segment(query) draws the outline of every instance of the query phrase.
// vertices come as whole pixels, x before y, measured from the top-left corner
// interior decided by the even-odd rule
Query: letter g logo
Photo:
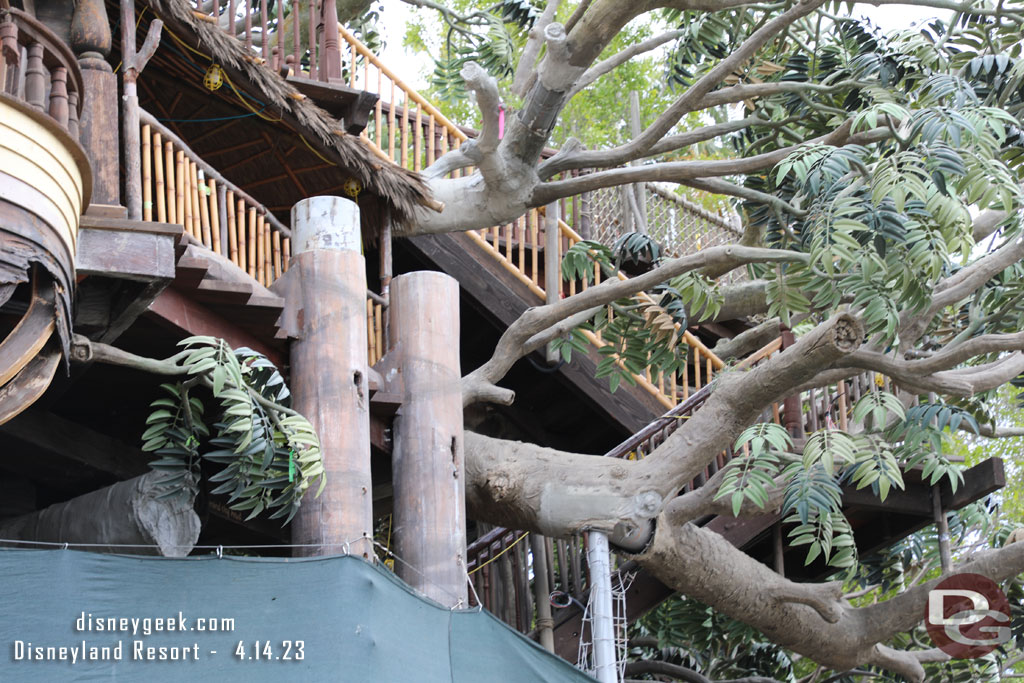
[[[943,580],[929,593],[926,617],[926,628],[935,645],[954,658],[967,659],[983,656],[1011,638],[1009,605],[1005,595],[994,582],[986,577],[975,574],[957,574]]]

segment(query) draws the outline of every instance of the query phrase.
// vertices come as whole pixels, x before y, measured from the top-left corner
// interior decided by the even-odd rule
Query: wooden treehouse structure
[[[513,223],[465,233],[405,238],[403,226],[433,203],[416,173],[476,133],[452,123],[334,20],[334,3],[294,0],[286,18],[283,3],[173,0],[0,0],[0,337],[0,530],[38,511],[146,473],[148,458],[138,447],[156,384],[147,374],[95,361],[90,348],[102,342],[151,359],[171,356],[186,335],[210,335],[260,352],[291,373],[292,388],[315,403],[328,382],[348,382],[301,358],[314,335],[307,325],[330,302],[310,299],[290,270],[312,268],[291,210],[309,197],[336,196],[357,204],[363,249],[358,281],[334,284],[359,288],[357,307],[366,374],[355,382],[368,399],[370,456],[361,472],[370,522],[380,526],[409,494],[396,469],[403,448],[393,431],[395,413],[415,414],[413,394],[387,383],[396,336],[415,326],[389,324],[401,288],[405,311],[416,310],[415,291],[393,279],[418,270],[441,271],[459,283],[450,290],[461,326],[454,372],[484,362],[502,331],[528,308],[585,289],[588,281],[563,279],[558,265],[565,250],[581,239],[613,237],[624,226],[621,197],[593,193],[561,201],[558,210],[532,210]],[[604,457],[641,458],[701,403],[724,364],[711,349],[716,341],[745,329],[744,320],[682,330],[690,361],[677,375],[646,374],[613,394],[594,374],[602,339],[590,334],[591,354],[551,367],[540,354],[517,364],[504,382],[519,397],[513,407],[472,410],[466,426],[481,432]],[[575,662],[589,586],[582,538],[550,539],[467,521],[470,595],[514,628],[537,637],[540,627],[553,629],[556,653]],[[869,495],[847,490],[844,503],[861,553],[869,553],[935,521],[934,499],[942,510],[958,509],[1002,486],[1001,464],[992,460],[969,471],[957,492],[911,480],[882,505]],[[200,546],[260,544],[265,555],[289,555],[290,531],[260,517],[247,521],[220,497],[201,493],[197,502]],[[768,513],[753,519],[713,518],[702,521],[738,546],[792,578],[818,578],[827,570],[784,553],[779,516]],[[787,398],[764,417],[784,425],[796,439],[830,420],[842,424],[849,408],[874,376]],[[651,228],[668,226],[679,250],[732,240],[730,223],[675,197],[652,191],[647,197]],[[627,616],[632,620],[670,595],[666,587],[640,570],[626,595]],[[783,351],[792,338],[782,337],[741,362],[750,365]],[[21,525],[23,541],[75,541],[33,530]],[[725,451],[691,486],[699,486],[733,456]],[[312,539],[317,532],[300,519],[294,533]]]

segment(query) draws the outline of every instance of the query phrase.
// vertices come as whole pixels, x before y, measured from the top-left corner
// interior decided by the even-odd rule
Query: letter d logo
[[[984,656],[1011,638],[1010,628],[997,625],[1010,623],[1010,612],[1008,600],[997,584],[986,577],[976,574],[957,574],[944,579],[929,594],[925,618],[927,631],[935,645],[955,659],[969,659]]]

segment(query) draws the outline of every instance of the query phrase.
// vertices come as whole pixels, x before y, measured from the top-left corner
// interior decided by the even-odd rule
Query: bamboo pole
[[[370,299],[366,299],[366,306],[367,332],[367,350],[368,364],[372,366],[376,363],[375,352],[376,354],[375,328],[373,324],[374,312],[374,302]]]
[[[269,286],[274,281],[273,272],[272,249],[272,239],[271,234],[272,230],[269,225],[264,224],[264,232],[265,282],[265,286]]]
[[[164,155],[165,171],[167,186],[167,220],[171,223],[179,223],[180,219],[177,210],[177,200],[176,171],[175,158],[173,145],[170,141],[164,142]]]
[[[291,239],[285,236],[282,240],[283,262],[282,266],[284,271],[286,271],[290,268],[291,250]]]
[[[152,221],[153,217],[153,209],[151,179],[151,143],[152,139],[149,125],[143,125],[141,135],[142,158],[141,163],[142,207],[142,218],[146,221]]]
[[[197,180],[196,196],[199,201],[202,237],[203,244],[208,248],[212,248],[213,242],[211,219],[211,206],[210,206],[212,194],[209,186],[205,181],[205,176],[202,171],[198,171]]]
[[[256,280],[262,284],[265,284],[265,263],[264,242],[265,224],[262,216],[257,215],[256,219],[257,223],[255,234],[256,248]]]
[[[198,168],[194,162],[189,161],[189,167],[190,189],[192,213],[193,235],[197,240],[202,241],[202,231],[201,208],[198,174]]]
[[[221,227],[219,211],[219,205],[218,188],[215,180],[210,179],[207,184],[209,191],[209,209],[210,229],[212,241],[212,248],[215,253],[222,254],[221,243]]]
[[[539,240],[538,215],[535,210],[530,210],[527,215],[530,227],[531,243],[531,279],[534,284],[539,284]]]
[[[278,279],[283,274],[281,255],[281,234],[277,231],[273,231],[272,235],[273,243],[273,264],[274,280]]]
[[[188,231],[189,229],[189,222],[186,217],[185,188],[186,183],[185,181],[186,175],[184,171],[184,153],[178,149],[175,156],[175,176],[176,180],[175,187],[176,222],[180,224]]]
[[[415,127],[414,147],[415,151],[414,164],[413,170],[419,172],[422,168],[423,135],[422,114],[422,107],[417,104]]]
[[[391,96],[389,102],[388,125],[388,156],[394,162],[395,154],[396,132],[396,110],[395,87],[394,81],[391,81]]]
[[[156,214],[158,222],[167,222],[167,212],[166,191],[164,175],[164,162],[162,136],[158,132],[154,134],[153,141],[155,184]]]
[[[246,233],[246,247],[248,255],[247,261],[248,265],[248,274],[256,280],[257,274],[257,256],[256,245],[257,231],[256,210],[253,206],[248,209],[248,217]]]
[[[409,112],[408,108],[409,102],[409,94],[406,90],[403,105],[402,116],[401,139],[400,137],[401,146],[400,165],[404,168],[408,168],[408,134]]]

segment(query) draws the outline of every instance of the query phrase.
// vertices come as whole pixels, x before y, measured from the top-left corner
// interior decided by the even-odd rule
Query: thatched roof
[[[415,208],[429,201],[429,192],[418,175],[382,158],[358,136],[345,133],[336,119],[304,96],[277,73],[258,62],[242,43],[214,24],[196,19],[190,0],[139,0],[147,5],[182,39],[214,57],[239,88],[266,99],[271,108],[278,110],[286,121],[292,122],[312,139],[319,141],[327,151],[335,153],[339,164],[360,179],[365,190],[384,200],[386,210],[397,223],[403,224],[411,220]]]

